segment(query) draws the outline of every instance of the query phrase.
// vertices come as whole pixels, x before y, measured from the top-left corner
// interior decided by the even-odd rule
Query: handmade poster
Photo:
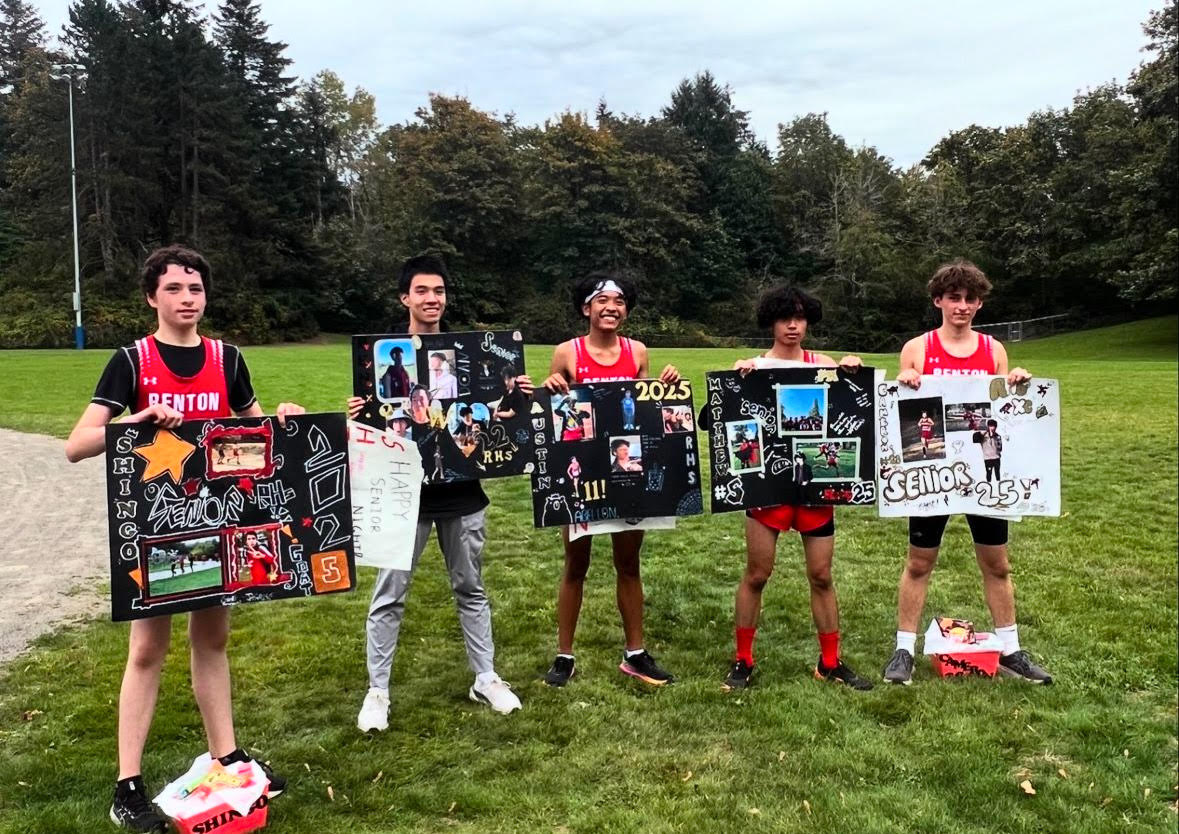
[[[708,427],[712,491],[711,510],[715,513],[787,504],[802,505],[872,504],[875,500],[875,369],[864,367],[851,374],[839,368],[796,366],[754,370],[743,376],[737,371],[711,372],[706,375],[708,401],[703,411]]]
[[[532,432],[528,429],[532,402],[516,385],[515,378],[525,372],[523,339],[519,331],[479,331],[420,335],[353,335],[353,394],[366,400],[358,420],[377,429],[388,429],[418,445],[427,483],[436,483],[511,476],[529,472],[532,464]]]
[[[702,507],[697,441],[690,383],[686,379],[668,385],[658,380],[628,380],[574,385],[567,394],[537,393],[546,400],[543,414],[532,414],[536,464],[532,477],[534,522],[537,527],[590,524],[594,522],[700,514]]]
[[[173,430],[146,423],[113,423],[106,428],[112,608],[113,620],[127,620],[232,604],[309,596],[353,589],[355,581],[346,425],[343,414],[307,414],[289,417],[284,428],[272,417],[186,421]]]
[[[215,760],[207,752],[196,758],[187,772],[166,786],[153,800],[162,812],[173,820],[181,834],[204,834],[215,831],[219,834],[245,834],[265,827],[269,801],[269,781],[256,761],[239,762],[226,766]]]
[[[964,513],[1004,517],[1060,515],[1060,404],[1058,381],[1039,378],[1011,387],[1002,376],[923,376],[918,390],[890,381],[879,383],[877,404],[879,432],[879,509],[881,516],[928,516]]]
[[[398,437],[389,430],[379,431],[356,421],[348,421],[348,451],[352,502],[353,542],[356,566],[406,570],[411,570],[422,482],[422,465],[417,446],[407,439]]]

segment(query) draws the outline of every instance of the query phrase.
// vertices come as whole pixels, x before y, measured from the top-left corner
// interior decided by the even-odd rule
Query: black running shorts
[[[913,547],[932,548],[940,547],[943,535],[950,516],[909,517],[909,542]],[[1008,523],[1006,519],[981,516],[967,514],[965,517],[969,526],[974,543],[978,545],[998,546],[1008,543]]]

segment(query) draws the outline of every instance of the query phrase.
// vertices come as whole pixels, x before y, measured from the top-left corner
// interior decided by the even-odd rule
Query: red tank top
[[[602,365],[592,357],[585,343],[585,337],[580,337],[574,340],[575,352],[575,377],[573,382],[584,383],[629,380],[635,379],[638,374],[638,366],[633,353],[630,338],[620,337],[621,348],[619,358],[611,365]]]
[[[181,377],[172,372],[162,360],[153,337],[138,339],[135,344],[139,359],[139,376],[136,387],[136,411],[155,404],[167,405],[183,413],[185,419],[200,419],[232,417],[224,370],[223,345],[221,341],[200,337],[205,353],[205,360],[199,372],[193,377]]]
[[[924,337],[924,346],[925,352],[923,374],[930,375],[991,375],[995,373],[994,340],[988,334],[978,333],[977,349],[968,357],[958,357],[947,352],[941,343],[937,329],[926,333]]]

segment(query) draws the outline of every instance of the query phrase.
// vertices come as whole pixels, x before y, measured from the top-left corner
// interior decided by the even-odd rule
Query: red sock
[[[736,658],[740,660],[744,660],[751,666],[755,665],[752,651],[752,647],[756,631],[756,627],[750,628],[737,627],[735,630],[736,634]]]
[[[839,658],[840,631],[836,630],[828,633],[819,633],[818,636],[821,652],[821,662],[824,667],[830,669],[837,665]]]

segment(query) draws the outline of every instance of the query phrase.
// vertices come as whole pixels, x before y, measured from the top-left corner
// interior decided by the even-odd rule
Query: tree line
[[[1087,320],[1175,310],[1179,168],[1176,5],[1172,1],[1144,22],[1144,60],[1126,79],[1079,93],[1067,109],[1037,111],[1015,127],[970,126],[943,137],[918,164],[902,169],[871,146],[851,146],[816,112],[780,123],[773,147],[755,137],[727,87],[705,70],[680,82],[654,117],[617,113],[602,101],[592,115],[566,111],[536,126],[480,109],[463,97],[435,95],[404,124],[379,125],[373,95],[325,70],[306,81],[293,77],[285,45],[271,38],[257,2],[225,0],[206,16],[187,0],[75,0],[56,46],[28,1],[0,0],[0,347],[67,345],[71,341],[73,275],[66,84],[73,83],[84,319],[90,345],[116,345],[142,335],[149,324],[135,278],[144,255],[159,244],[183,241],[203,251],[215,266],[208,324],[242,343],[309,338],[319,332],[380,331],[398,318],[394,276],[402,259],[428,250],[446,257],[456,284],[450,314],[455,326],[512,325],[537,343],[564,339],[578,326],[567,293],[574,279],[594,269],[623,269],[640,283],[641,301],[630,324],[636,335],[707,344],[718,335],[754,335],[751,305],[761,288],[786,281],[802,284],[823,299],[829,314],[818,335],[861,350],[892,347],[894,336],[930,324],[923,284],[939,262],[963,256],[980,264],[997,287],[984,316],[993,321],[1069,311]]]

